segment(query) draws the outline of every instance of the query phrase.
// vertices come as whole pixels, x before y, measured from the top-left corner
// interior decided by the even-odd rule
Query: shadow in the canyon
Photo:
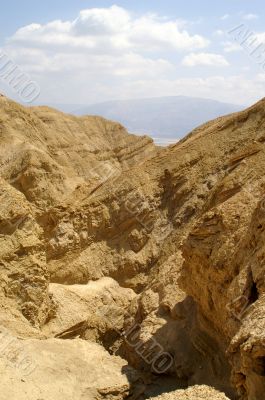
[[[143,399],[163,393],[196,385],[208,385],[224,393],[232,400],[236,400],[237,397],[230,383],[230,376],[231,370],[225,355],[225,349],[217,341],[214,335],[198,317],[197,308],[192,298],[186,297],[184,301],[176,304],[172,311],[161,307],[157,313],[157,318],[165,320],[165,324],[159,327],[147,341],[143,341],[143,331],[149,328],[147,324],[136,318],[135,326],[129,329],[119,353],[122,357],[127,359],[128,363],[143,374],[152,373],[152,378],[149,384],[142,382],[139,388],[132,381],[132,400],[138,398]]]

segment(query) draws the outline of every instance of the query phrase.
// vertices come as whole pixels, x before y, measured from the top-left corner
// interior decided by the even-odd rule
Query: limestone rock
[[[41,340],[35,340],[31,339],[23,341],[11,336],[6,332],[1,332],[1,354],[0,361],[1,383],[0,399],[20,400],[34,400],[38,399],[53,400],[70,400],[74,399],[81,400],[115,399],[120,400],[129,395],[131,385],[139,379],[139,374],[131,368],[127,366],[125,361],[118,357],[110,356],[101,346],[80,339],[68,340],[55,339]]]
[[[172,392],[163,394],[159,396],[151,398],[149,399],[164,400],[227,400],[228,398],[223,394],[218,392],[212,388],[205,386],[195,386],[185,390],[179,390]]]
[[[114,346],[115,339],[119,340],[122,333],[125,321],[130,316],[129,312],[132,301],[137,297],[134,292],[130,289],[121,288],[116,281],[110,278],[103,278],[97,281],[92,281],[85,285],[70,285],[50,284],[49,291],[52,296],[56,309],[55,317],[45,324],[42,330],[43,334],[49,337],[65,338],[72,338],[79,337],[91,341],[97,342],[109,349]]]
[[[91,341],[100,343],[111,352],[121,354],[133,366],[150,373],[154,372],[153,364],[146,361],[139,349],[154,343],[173,359],[166,373],[182,381],[186,386],[203,385],[212,386],[233,400],[264,400],[264,237],[265,99],[243,112],[219,118],[200,126],[175,145],[158,150],[148,138],[129,135],[120,124],[95,117],[76,118],[45,107],[27,109],[1,96],[0,101],[0,245],[0,323],[27,341],[34,337],[37,341],[29,342],[33,352],[38,352],[37,347],[57,343],[55,353],[68,345],[76,355],[79,346],[99,346]],[[126,333],[133,325],[138,327],[135,347],[126,342]],[[107,387],[106,396],[115,396]],[[111,317],[101,320],[102,313]],[[183,396],[192,391],[178,393]]]

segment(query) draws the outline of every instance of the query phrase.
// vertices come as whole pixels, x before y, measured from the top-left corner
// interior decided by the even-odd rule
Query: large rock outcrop
[[[224,394],[220,393],[213,389],[206,386],[195,386],[185,390],[179,390],[154,397],[154,398],[151,399],[162,400],[209,400],[207,399],[216,400],[226,400],[228,399]]]
[[[93,400],[105,399],[112,400],[120,400],[131,394],[131,385],[139,380],[139,374],[127,365],[125,361],[118,357],[111,356],[99,345],[79,339],[70,340],[50,339],[44,340],[30,339],[23,341],[12,336],[5,332],[1,332],[1,355],[0,359],[1,385],[0,399],[20,400],[34,400],[38,399],[53,400],[70,400],[74,398],[78,400],[84,399]]]
[[[0,238],[0,297],[1,301],[0,324],[15,334],[42,347],[54,342],[55,353],[72,346],[103,346],[112,354],[120,355],[133,367],[152,377],[159,373],[155,362],[148,362],[145,351],[156,360],[156,348],[168,355],[170,362],[162,374],[170,376],[183,386],[206,385],[213,386],[231,399],[263,400],[265,385],[264,292],[264,209],[265,182],[263,173],[265,165],[265,99],[243,112],[212,120],[198,128],[177,144],[164,149],[157,149],[148,138],[129,135],[119,124],[96,117],[75,118],[45,107],[26,109],[1,96],[0,101],[0,171],[1,175]],[[140,398],[147,397],[144,384],[133,395]],[[128,338],[128,333],[134,328],[134,345]],[[122,398],[129,388],[113,395]]]

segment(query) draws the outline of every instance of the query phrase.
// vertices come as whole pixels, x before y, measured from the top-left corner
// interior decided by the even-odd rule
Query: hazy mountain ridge
[[[109,119],[120,121],[130,132],[141,134],[148,134],[153,137],[158,144],[169,144],[181,138],[195,128],[205,122],[227,114],[239,111],[242,106],[220,102],[215,100],[189,97],[183,96],[176,96],[172,97],[166,97],[138,99],[110,101],[83,107],[73,111],[74,115],[99,115]]]

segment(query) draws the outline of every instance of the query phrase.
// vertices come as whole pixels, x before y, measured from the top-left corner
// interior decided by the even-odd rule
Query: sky
[[[184,1],[170,0],[99,1],[81,0],[48,0],[41,2],[30,0],[10,0],[1,4],[0,26],[0,91],[10,97],[22,101],[18,91],[7,79],[4,61],[9,60],[9,66],[16,65],[16,71],[23,73],[39,87],[39,97],[34,101],[44,104],[91,104],[111,100],[183,95],[206,98],[247,106],[264,97],[265,81],[265,27],[263,23],[265,11],[264,1],[258,0],[222,0],[222,2],[188,0]]]

